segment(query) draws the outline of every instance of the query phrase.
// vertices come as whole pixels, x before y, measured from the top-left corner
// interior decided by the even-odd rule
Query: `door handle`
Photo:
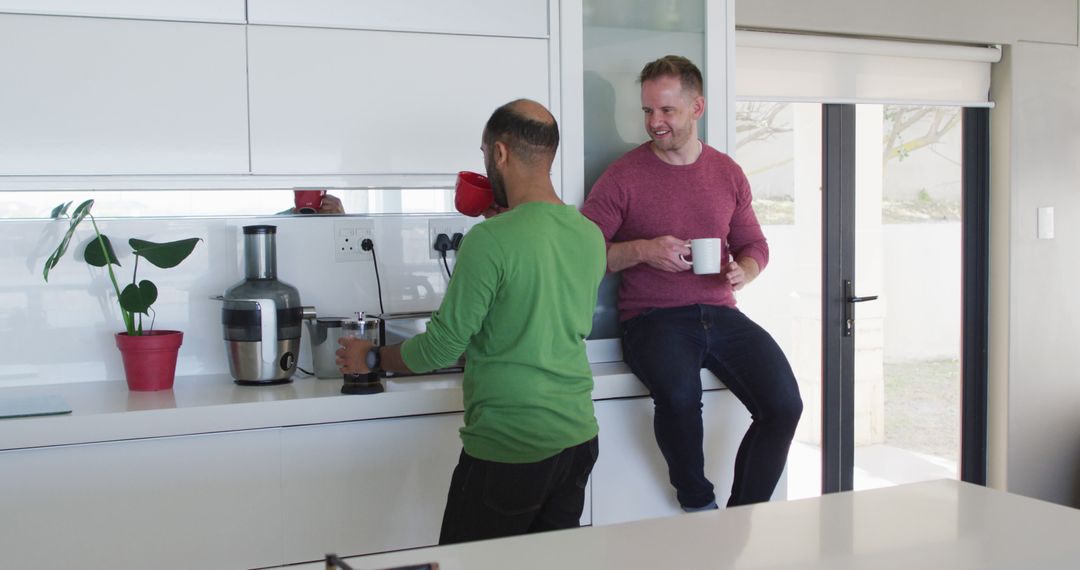
[[[853,336],[854,324],[854,304],[864,302],[877,300],[879,295],[865,296],[854,296],[853,282],[845,279],[844,284],[845,303],[844,318],[844,327],[843,336],[848,337]]]

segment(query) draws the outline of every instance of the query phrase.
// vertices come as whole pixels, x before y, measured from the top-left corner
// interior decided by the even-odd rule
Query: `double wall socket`
[[[428,241],[429,255],[430,259],[441,259],[441,253],[434,249],[434,244],[437,237],[440,233],[445,234],[448,238],[452,238],[455,233],[460,233],[463,235],[467,232],[468,226],[467,222],[459,218],[433,218],[429,220],[429,237]],[[447,251],[447,257],[451,258],[456,256],[456,252],[452,250]]]
[[[333,238],[335,261],[340,262],[363,261],[372,259],[372,252],[363,250],[360,243],[365,239],[373,239],[373,224],[371,220],[344,220],[335,222],[333,229]]]

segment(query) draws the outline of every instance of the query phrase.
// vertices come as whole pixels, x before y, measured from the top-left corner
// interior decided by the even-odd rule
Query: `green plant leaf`
[[[76,229],[79,224],[89,213],[94,201],[91,199],[85,201],[78,206],[72,214],[68,229],[60,243],[51,255],[46,260],[43,272],[43,278],[47,283],[50,270],[56,266],[65,253],[68,247]],[[64,215],[70,202],[69,203],[60,205],[53,209],[53,213],[58,212],[60,216]]]
[[[77,224],[88,215],[94,203],[94,199],[88,199],[80,204],[72,213],[72,223]]]
[[[100,235],[100,239],[104,242],[104,252],[97,237],[88,242],[84,251],[84,258],[87,263],[96,267],[104,267],[108,262],[119,266],[121,265],[118,260],[109,238],[104,235]]]
[[[135,254],[145,259],[152,264],[160,268],[168,268],[175,267],[190,255],[201,238],[191,238],[164,243],[158,243],[133,238],[128,241]]]
[[[51,211],[50,216],[51,219],[58,219],[67,215],[67,211],[72,203],[71,201],[59,204]]]
[[[156,300],[158,295],[158,291],[155,285],[148,280],[142,280],[137,285],[133,283],[126,286],[120,295],[119,302],[122,308],[134,313],[149,314],[148,309]]]

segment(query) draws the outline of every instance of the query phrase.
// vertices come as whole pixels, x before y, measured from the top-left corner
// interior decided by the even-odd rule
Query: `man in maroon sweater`
[[[730,157],[700,142],[696,126],[705,109],[700,70],[685,57],[667,56],[646,65],[639,76],[645,128],[651,139],[611,164],[594,185],[581,211],[601,228],[608,246],[608,271],[622,272],[619,301],[624,358],[655,399],[654,430],[680,504],[687,511],[717,507],[713,486],[704,474],[701,369],[712,370],[750,411],[753,420],[738,449],[729,506],[769,501],[782,471],[803,406],[796,381],[786,357],[768,333],[735,308],[734,292],[751,282],[767,264],[770,252],[753,210],[750,187],[743,171]],[[680,256],[690,254],[689,239],[724,238],[721,273],[696,275]]]

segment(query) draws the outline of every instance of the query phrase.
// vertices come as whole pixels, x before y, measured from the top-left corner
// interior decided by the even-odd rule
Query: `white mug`
[[[681,255],[679,256],[682,261],[692,265],[694,274],[702,275],[705,274],[718,274],[721,270],[722,238],[701,238],[690,240],[692,261],[687,259]]]

